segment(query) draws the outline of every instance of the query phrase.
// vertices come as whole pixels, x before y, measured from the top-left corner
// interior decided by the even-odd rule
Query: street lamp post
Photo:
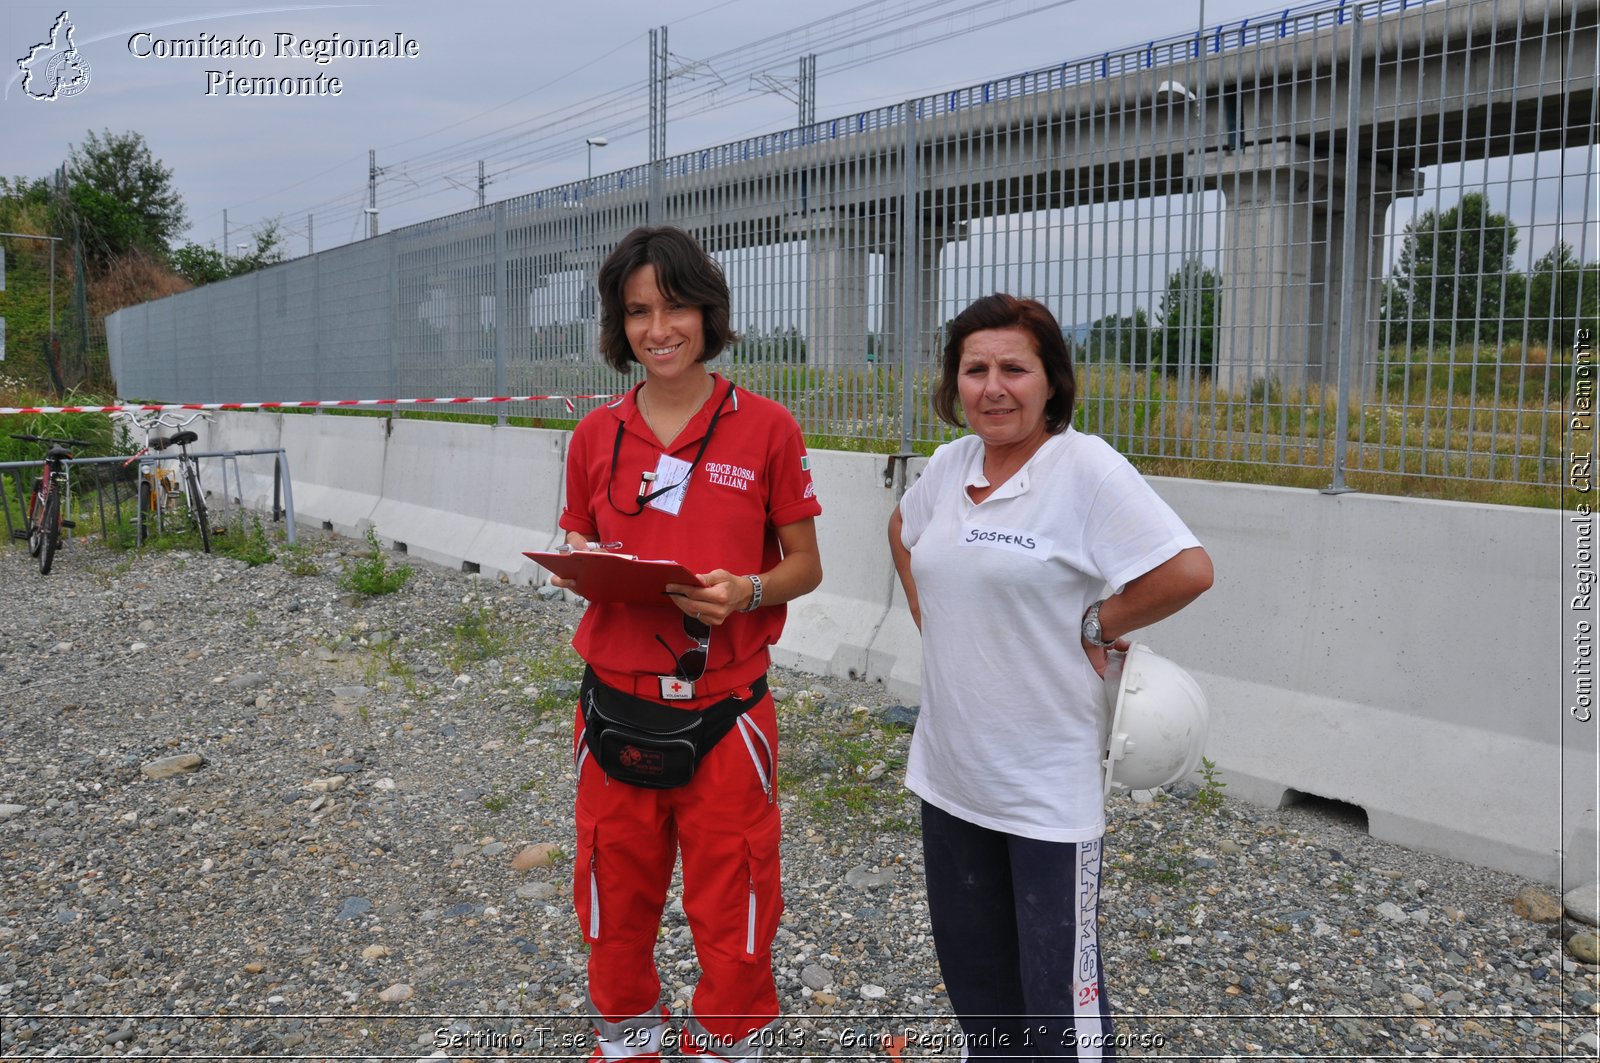
[[[580,312],[586,323],[585,329],[587,344],[591,349],[597,346],[596,338],[592,335],[593,327],[590,323],[597,315],[597,281],[590,270],[585,268],[585,286],[583,302]],[[608,145],[608,139],[603,136],[592,136],[586,138],[587,169],[583,208],[589,245],[593,244],[593,226],[592,215],[589,210],[587,199],[592,190],[593,160],[593,150],[598,147],[602,148]]]
[[[587,171],[587,180],[592,183],[592,156],[594,148],[607,146],[609,142],[607,138],[602,136],[586,137],[587,157],[588,164]]]

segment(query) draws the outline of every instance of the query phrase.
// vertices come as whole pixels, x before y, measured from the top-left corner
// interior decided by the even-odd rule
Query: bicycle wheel
[[[41,551],[43,543],[42,525],[41,484],[36,480],[29,498],[25,526],[30,556],[37,558]]]
[[[138,545],[143,546],[150,532],[150,524],[156,517],[156,505],[152,483],[149,479],[141,479],[138,490],[138,510],[136,518]]]
[[[52,567],[54,557],[60,541],[60,494],[53,489],[44,499],[41,521],[41,548],[39,554],[39,570],[42,575],[48,575]]]
[[[211,553],[211,533],[205,501],[200,487],[196,466],[192,463],[185,465],[185,482],[189,500],[190,513],[200,532],[204,552]]]

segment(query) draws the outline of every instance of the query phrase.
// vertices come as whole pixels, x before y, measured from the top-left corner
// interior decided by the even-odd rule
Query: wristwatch
[[[1106,640],[1102,638],[1103,633],[1099,616],[1101,607],[1106,600],[1102,599],[1091,604],[1085,612],[1082,619],[1081,632],[1083,640],[1095,646],[1103,648],[1111,648],[1117,643],[1115,639]]]

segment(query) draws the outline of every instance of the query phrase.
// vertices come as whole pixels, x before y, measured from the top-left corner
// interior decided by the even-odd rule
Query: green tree
[[[225,259],[216,250],[190,242],[172,252],[171,258],[174,270],[197,286],[249,273],[284,260],[285,254],[279,222],[273,218],[252,235],[256,246],[249,253]]]
[[[1218,332],[1216,314],[1221,275],[1196,258],[1191,258],[1170,275],[1157,312],[1158,333],[1155,338],[1155,359],[1169,373],[1176,373],[1182,364],[1183,343],[1193,342],[1193,363],[1202,371],[1209,372],[1214,364]],[[1193,330],[1186,329],[1186,313],[1197,308],[1196,323]]]
[[[36,235],[47,235],[51,197],[48,183],[42,178],[30,179],[20,175],[11,179],[0,177],[0,229],[8,231],[20,231]]]
[[[1580,264],[1572,247],[1564,241],[1559,242],[1535,263],[1527,282],[1526,312],[1527,316],[1527,339],[1532,342],[1542,342],[1553,348],[1571,348],[1577,328],[1589,328],[1592,337],[1600,327],[1600,263]]]
[[[764,332],[759,329],[742,330],[737,341],[731,346],[730,357],[731,361],[757,363],[806,362],[806,339],[795,326],[789,325]],[[870,354],[871,335],[867,337]]]
[[[1151,358],[1152,335],[1146,311],[1139,307],[1133,315],[1106,315],[1092,324],[1084,343],[1086,361],[1118,361],[1141,365],[1147,364]]]
[[[160,259],[167,258],[172,240],[187,227],[187,214],[181,196],[173,186],[171,169],[156,159],[139,132],[119,134],[106,130],[103,136],[89,131],[83,143],[71,150],[66,168],[67,187],[64,207],[78,223],[91,267],[98,270],[135,246]]]
[[[1484,195],[1471,192],[1446,211],[1428,211],[1406,226],[1397,270],[1387,286],[1384,313],[1384,345],[1470,344],[1476,341],[1497,341],[1506,335],[1507,323],[1521,317],[1522,277],[1511,269],[1511,260],[1518,243],[1517,228],[1506,215],[1492,212]]]

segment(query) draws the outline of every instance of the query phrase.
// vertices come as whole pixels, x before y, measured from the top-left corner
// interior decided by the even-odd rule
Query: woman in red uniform
[[[658,1059],[667,1021],[653,954],[676,855],[682,850],[684,903],[702,972],[683,1031],[684,1051],[730,1060],[757,1060],[778,1010],[770,949],[781,911],[775,710],[765,682],[770,646],[781,635],[787,602],[816,588],[822,575],[813,522],[820,511],[799,426],[783,406],[734,386],[705,366],[731,341],[728,289],[720,268],[686,232],[664,227],[635,229],[618,245],[599,271],[602,355],[619,372],[642,364],[645,379],[624,397],[585,416],[572,435],[561,526],[575,551],[605,543],[642,558],[680,561],[704,586],[671,586],[660,604],[590,603],[573,642],[588,666],[580,697],[575,753],[578,770],[575,906],[590,952],[587,988],[599,1059]]]

